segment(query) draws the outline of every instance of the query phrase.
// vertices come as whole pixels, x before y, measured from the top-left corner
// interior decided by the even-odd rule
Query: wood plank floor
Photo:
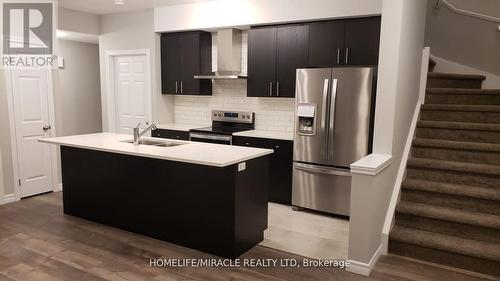
[[[330,268],[298,268],[276,267],[265,268],[261,267],[211,268],[149,267],[149,258],[216,258],[207,254],[84,220],[63,214],[62,209],[62,193],[51,193],[30,198],[14,203],[0,206],[0,280],[34,280],[38,281],[53,280],[125,280],[129,281],[140,280],[166,281],[180,280],[340,280],[483,280],[481,279],[465,279],[468,275],[440,269],[432,274],[427,274],[425,279],[412,279],[400,273],[413,266],[418,271],[430,270],[425,266],[402,260],[387,261],[380,263],[382,267],[377,266],[372,277],[366,277],[350,273],[343,270]],[[266,258],[273,259],[288,258],[303,259],[299,256],[260,246],[257,246],[240,258]]]

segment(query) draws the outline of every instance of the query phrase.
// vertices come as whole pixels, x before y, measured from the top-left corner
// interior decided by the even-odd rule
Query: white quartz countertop
[[[146,139],[166,142],[185,143],[183,145],[168,147],[163,147],[147,145],[134,145],[131,143],[126,143],[121,141],[131,140],[133,136],[113,133],[98,133],[96,134],[76,135],[72,136],[49,138],[39,140],[40,142],[80,148],[145,157],[175,161],[219,167],[223,167],[249,160],[273,153],[273,150],[269,149],[251,148],[247,147],[184,141],[156,138],[144,137],[140,139]]]
[[[158,124],[156,125],[158,129],[174,130],[183,131],[190,131],[188,130],[199,128],[206,127],[208,126],[200,125],[189,124],[171,123],[168,123],[164,124]]]
[[[247,137],[264,138],[273,139],[288,140],[293,141],[294,137],[294,133],[292,132],[273,131],[259,130],[246,130],[248,131],[243,131],[232,134],[235,136],[242,136]]]

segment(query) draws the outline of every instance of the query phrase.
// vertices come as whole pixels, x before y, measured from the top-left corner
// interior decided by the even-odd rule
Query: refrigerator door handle
[[[330,106],[328,128],[328,140],[329,152],[328,150],[329,157],[334,155],[333,154],[333,142],[335,135],[335,115],[336,105],[337,93],[338,79],[334,78],[332,81]]]
[[[323,174],[332,175],[344,176],[351,177],[351,173],[349,172],[338,170],[331,168],[327,168],[319,167],[315,165],[311,165],[300,163],[294,163],[295,168],[299,170],[302,170],[307,172]]]
[[[328,134],[327,121],[329,117],[328,110],[330,109],[327,107],[328,101],[328,97],[329,79],[324,79],[323,96],[322,109],[321,130],[321,131],[324,135],[323,134],[324,140],[324,154],[328,156]]]

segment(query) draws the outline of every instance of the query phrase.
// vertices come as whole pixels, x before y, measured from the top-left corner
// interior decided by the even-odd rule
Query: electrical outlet
[[[239,163],[238,166],[238,172],[240,172],[246,170],[246,162],[241,162],[243,163]]]

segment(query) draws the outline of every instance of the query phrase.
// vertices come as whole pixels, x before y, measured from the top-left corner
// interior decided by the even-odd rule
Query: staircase
[[[429,72],[425,103],[421,108],[420,117],[407,166],[406,177],[402,185],[400,201],[396,207],[395,224],[390,234],[389,247],[390,253],[489,275],[500,276],[500,90],[484,90],[480,88],[485,77],[476,75],[461,75]]]

